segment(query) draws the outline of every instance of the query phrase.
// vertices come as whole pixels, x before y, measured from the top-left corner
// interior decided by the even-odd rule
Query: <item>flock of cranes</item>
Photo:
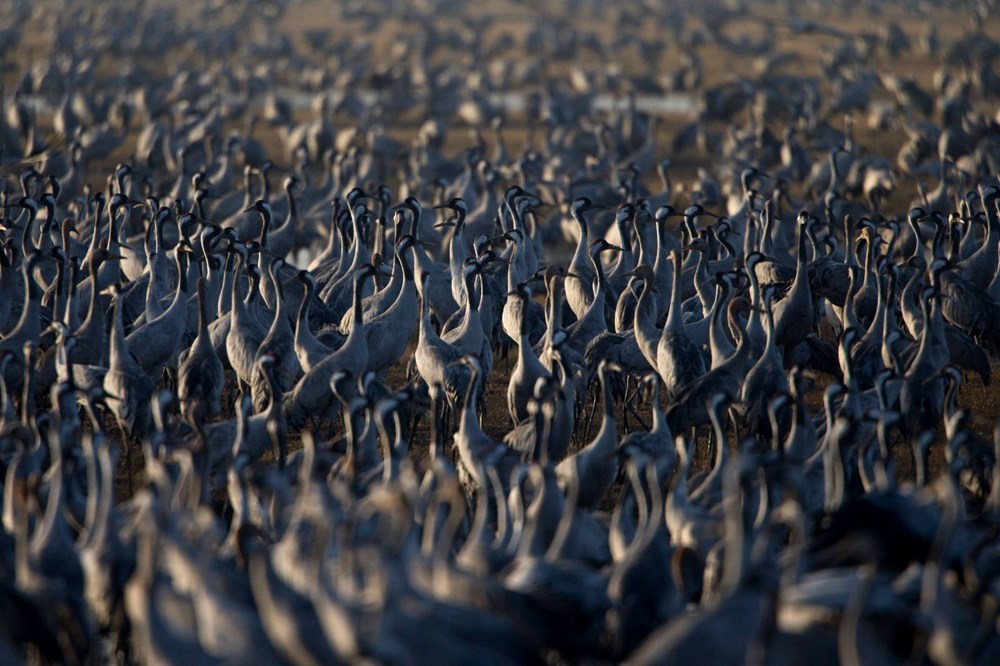
[[[737,3],[537,3],[538,23],[520,33],[451,1],[400,9],[401,29],[384,61],[373,54],[394,3],[345,3],[335,10],[350,34],[307,28],[295,42],[279,26],[316,6],[301,0],[178,10],[152,2],[133,13],[102,1],[62,14],[43,3],[10,2],[0,47],[6,62],[32,53],[20,81],[4,94],[0,136],[0,663],[633,663],[994,664],[1000,659],[1000,426],[963,405],[963,385],[991,386],[991,367],[1000,350],[1000,125],[982,110],[1000,95],[997,42],[978,27],[956,36],[877,19],[877,31],[852,34],[797,17],[827,4],[761,3],[759,16]],[[640,94],[696,98],[695,116],[666,147],[656,117],[641,110]],[[817,78],[795,73],[796,56],[776,45],[804,35],[830,41]],[[916,53],[939,67],[932,92],[891,69],[893,59]],[[756,76],[715,84],[705,72],[709,59],[754,57]],[[906,135],[895,162],[868,149],[853,124],[862,117],[872,130]],[[525,150],[514,150],[501,90],[525,90]],[[650,15],[682,49],[679,70],[661,70],[665,37],[639,37]],[[456,156],[446,136],[456,117],[473,131]],[[411,144],[389,135],[393,121],[422,123]],[[624,73],[610,61],[634,49],[646,67]],[[574,19],[600,18],[617,38],[584,29]],[[626,90],[626,103],[599,112],[598,98]],[[869,20],[883,6],[837,8]],[[960,10],[990,19],[986,2]],[[906,2],[915,14],[942,11]]]

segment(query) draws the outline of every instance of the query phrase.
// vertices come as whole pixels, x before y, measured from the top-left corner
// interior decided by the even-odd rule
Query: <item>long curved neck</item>
[[[111,249],[111,240],[117,241],[118,245],[125,245],[127,241],[126,225],[121,223],[119,217],[120,207],[112,207],[109,211],[109,223],[110,227],[108,248]]]
[[[744,358],[749,354],[751,338],[749,331],[745,331],[740,325],[730,327],[735,335],[737,344],[732,358]]]
[[[923,234],[918,222],[913,218],[908,217],[907,220],[912,232],[914,236],[914,248],[910,258],[924,257],[925,248]]]
[[[479,388],[481,380],[478,369],[470,368],[470,377],[462,403],[458,431],[455,435],[454,440],[460,457],[470,470],[482,469],[480,458],[481,452],[473,447],[485,438],[476,413],[476,397],[479,393]],[[438,420],[437,427],[440,434],[444,434],[440,421],[440,399],[437,399],[435,416]],[[443,454],[443,447],[439,442],[435,442],[435,447],[442,447],[435,455]],[[486,482],[485,477],[482,482]]]
[[[105,204],[103,199],[98,198],[97,206],[93,220],[94,224],[90,243],[88,248],[87,255],[92,256],[96,252],[100,245],[102,223],[101,222],[103,217]]]
[[[268,176],[268,170],[261,168],[259,173],[261,184],[261,194],[260,198],[268,202],[270,198],[270,180]]]
[[[602,391],[603,411],[603,419],[601,432],[616,432],[616,420],[614,412],[614,401],[610,383],[607,377],[607,370],[603,367],[599,369],[599,378]]]
[[[548,282],[547,308],[546,315],[547,320],[546,335],[546,345],[551,346],[553,337],[556,330],[561,327],[562,317],[561,311],[563,304],[561,288],[557,277],[551,277]]]
[[[85,328],[94,321],[97,314],[98,305],[99,289],[97,274],[102,263],[97,256],[92,255],[89,262],[90,277],[89,291],[90,289],[90,299],[86,316],[82,328]]]
[[[724,470],[728,456],[728,446],[723,431],[721,420],[718,411],[714,406],[710,406],[708,414],[713,430],[713,436],[715,448],[714,452],[715,454],[713,466],[703,484],[707,483],[713,479],[717,478]]]
[[[217,307],[217,312],[221,315],[229,312],[232,306],[233,290],[232,280],[233,282],[236,278],[233,255],[227,256],[223,266],[222,281],[219,291]]]
[[[269,277],[275,291],[275,308],[274,319],[271,327],[276,328],[287,325],[287,317],[285,313],[285,309],[284,290],[279,278],[274,269],[272,262],[268,268]]]
[[[885,304],[883,308],[884,312],[881,318],[882,324],[882,333],[881,338],[883,349],[887,348],[891,350],[891,345],[895,344],[895,336],[898,335],[898,327],[897,318],[900,314],[897,305],[895,280],[891,278],[885,288],[882,298]]]
[[[522,306],[519,310],[518,315],[518,328],[519,334],[518,349],[519,363],[523,356],[530,352],[533,353],[530,344],[530,333],[528,323],[528,310],[529,300],[527,294],[521,293]]]
[[[645,279],[637,301],[633,316],[633,325],[635,330],[651,331],[655,331],[656,326],[655,319],[655,306],[654,291],[655,285],[653,284],[652,275]]]
[[[32,208],[27,208],[27,217],[21,238],[21,252],[23,257],[29,257],[36,248],[33,242],[33,230],[37,215],[36,211]]]
[[[354,329],[363,332],[363,300],[364,276],[355,276],[352,306],[352,325]]]
[[[774,223],[774,213],[770,206],[765,205],[762,215],[763,222],[761,232],[758,249],[762,253],[767,255],[771,252],[772,246],[772,234]]]
[[[656,222],[656,233],[657,247],[653,265],[654,273],[659,273],[664,270],[671,270],[672,264],[669,259],[669,252],[667,243],[666,224],[666,220]]]
[[[653,382],[653,392],[651,404],[652,422],[651,432],[663,433],[668,431],[668,426],[665,415],[661,406],[661,394],[660,381],[657,377]]]
[[[762,324],[762,318],[759,316],[763,301],[759,282],[755,268],[747,271],[750,283],[751,310],[749,314],[747,325],[747,332],[752,331],[755,336],[761,330]]]
[[[260,212],[262,223],[259,239],[260,244],[263,249],[267,249],[268,245],[269,235],[271,230],[272,218],[271,214],[266,209]]]
[[[56,271],[54,279],[55,283],[54,285],[55,289],[51,292],[53,297],[52,302],[52,316],[54,320],[60,321],[65,293],[66,284],[68,281],[68,263],[63,259],[59,259],[56,265]]]
[[[807,245],[810,238],[805,224],[800,224],[798,230],[798,253],[796,259],[796,269],[795,280],[807,280],[808,260]],[[814,256],[817,256],[815,250],[814,245]]]
[[[55,224],[55,209],[51,199],[46,197],[44,204],[46,215],[45,219],[41,224],[41,235],[39,241],[39,249],[46,251],[50,250],[54,244],[51,234],[52,229]]]
[[[604,300],[605,284],[606,279],[603,266],[599,252],[592,252],[590,255],[592,265],[595,272],[595,280],[594,299],[592,307],[603,307]]]
[[[62,286],[58,290],[59,300],[53,308],[53,318],[66,324],[72,329],[76,328],[77,302],[75,286],[78,279],[79,269],[76,261],[69,261],[65,266]]]
[[[475,273],[464,276],[463,284],[466,294],[465,304],[463,311],[463,323],[466,327],[471,320],[476,306],[474,302],[475,288]]]
[[[841,506],[843,499],[845,476],[844,464],[840,444],[840,433],[832,432],[827,439],[828,443],[824,457],[824,474],[826,483],[825,500],[825,511],[834,512]],[[833,428],[836,429],[836,422]]]
[[[887,302],[886,298],[885,289],[882,279],[877,275],[873,277],[876,285],[876,301],[875,314],[865,336],[866,337],[877,335],[881,335],[884,329],[884,321],[886,317],[886,306]]]
[[[460,426],[464,432],[468,432],[468,428],[479,428],[479,422],[476,414],[475,403],[475,398],[478,392],[481,379],[477,370],[472,370],[470,374],[470,379],[463,400],[463,406]]]
[[[519,230],[524,234],[524,238],[528,238],[528,230],[523,217],[522,217],[520,209],[515,205],[510,205],[510,201],[508,205],[510,212],[511,228]]]
[[[621,221],[616,221],[621,241],[621,245],[622,249],[619,253],[618,259],[616,263],[616,271],[627,269],[634,267],[634,259],[631,238],[626,224]]]
[[[772,357],[777,354],[776,341],[775,342],[776,333],[774,321],[773,312],[770,301],[766,300],[764,304],[764,321],[766,329],[765,350],[763,357]]]
[[[187,271],[184,252],[178,250],[176,256],[176,263],[178,274],[178,285],[174,295],[173,304],[176,304],[182,300],[186,294],[188,288]]]
[[[702,306],[702,315],[706,317],[709,316],[714,300],[710,300],[712,297],[712,292],[707,286],[711,280],[709,265],[711,259],[710,250],[705,249],[699,253],[699,258],[696,264],[695,270],[694,281],[695,289]]]
[[[937,296],[931,296],[928,301],[927,306],[927,312],[925,330],[932,335],[942,334],[941,329],[943,323],[941,302]]]
[[[350,249],[351,258],[350,267],[351,272],[355,271],[361,264],[367,262],[370,258],[365,251],[366,248],[364,236],[364,231],[361,225],[360,215],[351,214],[352,224],[353,242]]]
[[[439,341],[439,337],[437,333],[434,329],[430,319],[430,306],[427,294],[426,283],[420,293],[421,313],[420,323],[418,331],[419,339],[425,342],[434,342]]]
[[[198,321],[198,337],[207,340],[209,334],[208,330],[210,316],[208,299],[207,299],[204,281],[199,281],[197,287],[198,310],[199,314]]]
[[[645,494],[638,481],[635,465],[630,462],[627,467],[627,472],[630,483],[625,489],[621,499],[616,505],[612,514],[609,538],[613,561],[618,562],[633,562],[638,554],[640,542],[649,522],[649,508],[647,504]]]
[[[235,261],[232,273],[231,292],[231,301],[230,305],[234,317],[246,316],[247,310],[246,304],[239,294],[240,284],[240,270],[242,266],[242,259],[240,258]],[[250,291],[252,295],[253,288],[251,284]]]
[[[631,226],[631,232],[632,236],[635,240],[634,252],[636,265],[645,263],[649,263],[649,249],[647,246],[645,234],[640,226],[638,215],[635,215],[630,222]]]
[[[165,209],[155,212],[153,218],[151,242],[152,242],[152,252],[158,256],[162,257],[164,250],[163,245],[162,226],[164,221]]]
[[[877,244],[873,242],[872,236],[869,236],[866,241],[866,248],[864,266],[864,284],[868,284],[871,276],[873,273],[873,265],[875,261],[875,255]]]
[[[857,384],[854,371],[854,362],[851,353],[851,344],[847,338],[843,338],[839,346],[839,358],[843,374],[843,383],[851,393],[857,389]]]
[[[576,252],[579,255],[585,254],[589,243],[589,230],[586,221],[581,213],[573,213],[573,216],[579,227],[580,236],[578,240]]]
[[[124,332],[122,305],[122,300],[119,294],[114,310],[113,328],[110,343],[110,353],[109,358],[111,362],[120,365],[127,364],[129,352],[126,343]]]
[[[345,422],[349,426],[345,438],[347,446],[347,451],[345,455],[345,476],[351,482],[356,478],[358,470],[359,446],[366,429],[363,420],[365,416],[365,410],[357,407],[347,410]]]
[[[664,329],[673,328],[678,326],[682,326],[681,295],[680,281],[681,277],[680,267],[675,265],[676,261],[676,255],[672,262],[673,268],[671,288],[671,295],[668,307],[668,316]]]
[[[797,375],[791,386],[794,402],[792,413],[792,424],[782,448],[784,456],[795,461],[801,461],[805,460],[807,453],[804,446],[807,442],[805,429],[810,417],[805,402],[801,383]]]
[[[103,441],[103,437],[93,435],[92,439],[95,445],[97,466],[100,472],[99,495],[96,514],[93,527],[91,543],[98,544],[104,544],[112,508],[113,475],[111,458],[107,447]]]
[[[326,245],[320,255],[310,264],[309,269],[312,270],[321,265],[326,261],[332,259],[340,248],[341,244],[339,236],[340,228],[337,220],[337,216],[335,212],[332,222],[329,227],[329,234]]]
[[[721,316],[724,311],[729,295],[729,290],[726,285],[720,284],[716,290],[716,297],[709,315],[712,326],[719,326],[721,323]]]
[[[845,299],[842,315],[843,320],[842,322],[843,328],[854,327],[858,327],[859,323],[855,311],[855,302],[856,296],[863,285],[856,284],[855,272],[851,271],[849,281],[849,287]]]
[[[288,212],[285,224],[293,223],[297,218],[297,203],[291,186],[286,189],[286,197],[288,205]]]
[[[297,316],[297,333],[303,326],[308,327],[309,315],[312,300],[314,293],[314,289],[311,282],[307,281],[304,284],[304,295],[300,303]]]
[[[405,299],[411,298],[415,289],[413,270],[410,264],[409,258],[405,251],[401,254],[396,252],[396,257],[403,275],[403,280],[394,303],[401,302]]]

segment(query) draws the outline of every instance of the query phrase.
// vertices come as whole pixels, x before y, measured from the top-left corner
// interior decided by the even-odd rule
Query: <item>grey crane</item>
[[[221,397],[225,382],[224,368],[213,347],[209,336],[210,308],[207,298],[204,278],[199,278],[196,287],[199,311],[198,332],[190,352],[178,368],[177,390],[182,416],[191,423],[200,423],[221,412]]]

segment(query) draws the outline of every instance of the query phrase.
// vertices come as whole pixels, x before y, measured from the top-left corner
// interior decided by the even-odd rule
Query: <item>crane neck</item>
[[[672,270],[671,293],[670,301],[668,307],[668,314],[664,329],[682,326],[681,291],[680,283],[681,277],[681,269],[679,265],[679,256],[673,255],[671,263]]]

